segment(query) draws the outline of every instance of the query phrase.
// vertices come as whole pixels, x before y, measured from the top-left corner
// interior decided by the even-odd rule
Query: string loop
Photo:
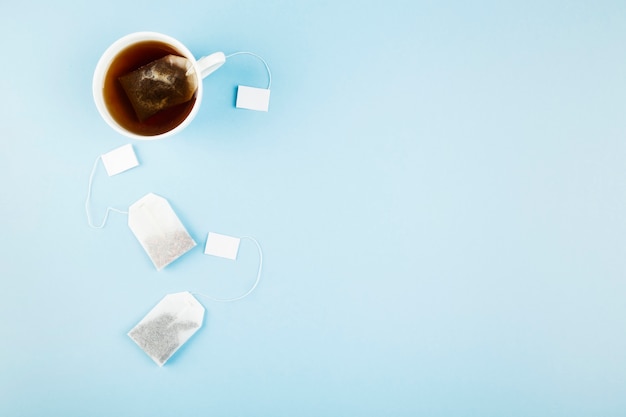
[[[252,293],[257,287],[260,281],[263,263],[263,254],[262,249],[258,241],[254,237],[248,236],[244,236],[240,239],[246,239],[252,241],[256,245],[259,255],[259,265],[255,281],[251,288],[247,291],[241,295],[236,297],[230,298],[218,298],[207,295],[203,293],[197,292],[191,293],[193,294],[207,299],[212,301],[219,302],[232,302],[240,300],[246,297]]]
[[[239,55],[249,55],[254,57],[260,60],[264,65],[266,69],[268,76],[268,84],[267,89],[269,90],[271,86],[272,78],[271,72],[269,66],[265,60],[260,56],[254,53],[246,51],[239,51],[241,52],[236,52],[225,56],[226,59]]]
[[[101,156],[98,156],[95,161],[89,178],[88,189],[86,198],[85,203],[85,208],[87,219],[88,225],[95,229],[103,229],[107,222],[110,212],[114,212],[122,214],[128,214],[128,212],[112,207],[107,207],[104,217],[102,221],[99,225],[95,225],[92,220],[90,207],[90,203],[93,185],[93,181],[94,177],[98,164],[101,159]]]

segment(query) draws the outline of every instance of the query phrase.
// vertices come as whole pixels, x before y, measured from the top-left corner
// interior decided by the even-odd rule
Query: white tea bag
[[[129,207],[128,225],[158,270],[160,270],[196,246],[196,242],[191,237],[165,198],[149,193]]]
[[[127,335],[159,366],[163,366],[168,359],[202,326],[205,309],[188,291],[166,295]]]

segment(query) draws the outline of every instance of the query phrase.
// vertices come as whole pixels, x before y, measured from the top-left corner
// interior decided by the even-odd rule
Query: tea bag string
[[[93,186],[93,182],[96,170],[98,166],[99,161],[101,160],[101,156],[98,156],[95,161],[89,178],[88,189],[86,198],[85,203],[85,208],[88,224],[91,227],[95,229],[102,229],[107,223],[110,212],[114,212],[122,214],[128,214],[128,212],[112,207],[107,207],[104,217],[102,221],[99,225],[95,225],[92,220],[90,206],[92,190]]]
[[[255,281],[251,288],[247,291],[241,295],[231,298],[218,298],[202,293],[198,292],[194,292],[193,294],[207,299],[212,301],[219,302],[232,302],[240,300],[246,297],[254,291],[257,287],[260,281],[263,263],[263,254],[262,249],[258,241],[254,237],[248,236],[244,236],[240,239],[246,239],[252,241],[256,246],[258,251],[259,257],[259,264]]]
[[[271,86],[272,78],[271,72],[269,66],[265,60],[260,56],[254,53],[246,51],[242,51],[240,52],[236,52],[225,56],[226,59],[239,55],[249,55],[254,57],[260,60],[264,65],[267,71],[268,77],[268,84],[267,89],[269,90]]]

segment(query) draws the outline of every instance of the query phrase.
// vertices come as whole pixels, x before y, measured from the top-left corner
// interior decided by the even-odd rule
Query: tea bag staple
[[[191,100],[197,89],[197,78],[191,61],[183,57],[174,55],[167,55],[118,78],[132,105],[138,118],[142,122],[160,111]]]
[[[160,270],[196,246],[196,242],[191,237],[165,198],[149,193],[129,207],[128,225],[150,258],[156,268]]]
[[[170,357],[202,326],[205,310],[203,306],[188,291],[166,295],[127,335],[158,365],[163,366]]]

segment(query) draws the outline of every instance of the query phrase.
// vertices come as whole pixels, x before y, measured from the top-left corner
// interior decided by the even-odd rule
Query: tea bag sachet
[[[167,55],[118,78],[132,105],[138,118],[142,122],[160,111],[191,100],[197,89],[197,78],[191,61],[184,57],[173,55]]]
[[[202,326],[205,309],[188,291],[166,295],[127,335],[156,363],[161,366]]]
[[[156,268],[160,270],[196,246],[196,242],[191,237],[165,198],[149,193],[129,207],[128,220],[128,225],[150,258]]]

